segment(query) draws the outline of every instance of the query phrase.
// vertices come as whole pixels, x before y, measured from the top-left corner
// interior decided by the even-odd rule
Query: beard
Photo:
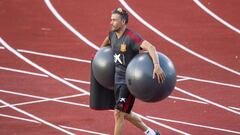
[[[111,30],[114,32],[119,32],[121,29],[121,27],[116,27],[112,26]]]

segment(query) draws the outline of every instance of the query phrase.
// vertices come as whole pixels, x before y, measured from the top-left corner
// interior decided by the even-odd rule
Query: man
[[[159,132],[155,131],[150,128],[133,112],[131,112],[135,99],[135,98],[129,91],[126,85],[125,78],[125,74],[127,66],[130,61],[134,56],[138,54],[140,49],[148,51],[152,59],[154,65],[153,74],[153,79],[157,77],[159,84],[165,79],[165,75],[159,64],[157,53],[155,47],[145,40],[139,35],[131,30],[127,27],[128,19],[128,15],[126,11],[121,8],[117,8],[112,12],[111,19],[112,30],[103,42],[101,47],[107,46],[111,46],[113,50],[115,66],[114,85],[114,91],[116,103],[114,112],[115,124],[114,135],[121,135],[125,119],[127,120],[143,131],[147,135],[160,135]]]

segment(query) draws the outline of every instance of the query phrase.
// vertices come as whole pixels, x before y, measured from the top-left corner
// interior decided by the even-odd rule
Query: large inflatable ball
[[[174,88],[176,84],[176,73],[174,65],[168,57],[161,53],[158,53],[159,61],[161,67],[165,73],[166,77],[163,83],[158,83],[157,77],[156,76],[154,80],[153,77],[153,65],[152,60],[148,53],[141,53],[143,54],[139,54],[132,59],[127,68],[126,75],[126,77],[127,85],[131,93],[137,98],[143,101],[148,102],[155,102],[160,101],[164,99],[170,95]]]
[[[113,89],[114,81],[114,70],[115,72],[113,57],[113,53],[111,47],[103,47],[97,52],[92,62],[92,66],[93,74],[96,79],[99,83],[100,84],[104,87],[109,89]]]

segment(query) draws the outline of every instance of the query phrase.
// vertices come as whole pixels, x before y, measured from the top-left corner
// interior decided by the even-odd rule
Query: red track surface
[[[204,98],[232,110],[235,106],[235,113],[223,109],[211,104],[203,104],[176,99],[175,97],[200,101],[199,99],[185,94],[176,90],[172,93],[171,97],[161,102],[152,104],[142,102],[137,100],[134,111],[144,116],[149,116],[191,123],[209,127],[201,127],[162,120],[154,120],[157,122],[165,124],[187,133],[196,135],[209,134],[225,135],[228,134],[240,134],[240,111],[236,108],[240,108],[240,100],[239,96],[240,88],[240,76],[204,61],[175,46],[150,30],[131,15],[129,27],[140,33],[143,37],[155,45],[157,49],[170,57],[174,63],[176,67],[178,75],[186,76],[191,77],[196,80],[187,80],[178,82],[177,87]],[[0,2],[0,37],[9,45],[26,57],[48,71],[61,78],[69,78],[78,80],[89,81],[89,63],[36,55],[22,52],[19,49],[87,60],[90,60],[95,50],[77,37],[58,20],[55,17],[46,5],[44,1],[39,0],[31,1],[14,1],[4,0]],[[240,69],[240,35],[213,18],[196,5],[193,1],[186,0],[182,1],[177,0],[165,1],[161,0],[145,1],[137,1],[129,0],[127,2],[131,8],[137,12],[141,17],[160,31],[179,43],[192,50],[239,73]],[[44,75],[44,73],[25,62],[0,44],[0,101],[4,101],[10,104],[14,104],[28,102],[45,99],[81,94],[82,93],[49,76],[42,77],[18,72],[19,70],[37,73]],[[78,134],[93,134],[80,131],[68,129],[61,126],[71,127],[108,134],[112,134],[114,125],[113,116],[112,112],[108,111],[95,111],[83,106],[88,104],[89,95],[83,95],[55,101],[49,101],[15,106],[39,118],[73,133]],[[51,2],[60,15],[80,33],[92,42],[99,46],[109,30],[110,11],[117,7],[122,6],[118,1],[84,1],[70,0],[66,2],[56,0],[52,0]],[[59,135],[65,133],[42,122],[33,117],[28,116],[9,107],[4,107],[3,102],[0,102],[0,135]],[[238,16],[240,3],[238,0],[224,1],[202,0],[201,2],[209,9],[223,19],[237,28],[240,26],[240,21]],[[162,134],[170,135],[179,134],[164,127],[160,126],[148,121],[145,122],[152,128],[160,130]],[[126,122],[126,129],[124,134],[128,135],[143,134],[130,124]],[[89,91],[89,85],[81,83],[68,81],[78,87]],[[223,85],[204,82],[195,79],[197,78],[225,83]],[[7,116],[15,116],[23,119],[10,118]],[[17,69],[14,71],[9,71],[9,69]],[[19,94],[31,94],[24,96]],[[211,129],[210,127],[214,127],[219,129]],[[32,123],[27,120],[34,120]],[[227,85],[231,84],[235,86]]]

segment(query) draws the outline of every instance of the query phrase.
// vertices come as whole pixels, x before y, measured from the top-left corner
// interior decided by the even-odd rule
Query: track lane
[[[45,125],[33,123],[31,122],[22,121],[14,119],[7,118],[1,117],[1,122],[0,120],[1,128],[1,134],[7,135],[16,134],[22,133],[24,130],[24,134],[27,135],[31,135],[36,134],[34,135],[51,134],[59,134],[64,135],[55,130],[51,128],[46,127]],[[9,130],[9,127],[11,127],[11,130]],[[42,131],[40,132],[35,132],[37,131]]]
[[[194,0],[195,3],[203,10],[208,14],[224,25],[230,29],[234,31],[239,34],[240,34],[240,30],[224,20],[218,16],[210,10],[205,6],[204,7],[204,3],[203,5],[199,0]]]
[[[0,35],[10,43],[8,44],[13,44],[13,47],[17,49],[23,49],[30,50],[34,51],[66,56],[71,57],[75,57],[85,59],[89,59],[92,57],[88,55],[96,52],[89,47],[87,45],[86,47],[84,42],[73,36],[73,34],[68,30],[57,20],[55,18],[46,6],[44,1],[39,1],[20,1],[16,2],[10,1],[3,1],[1,5],[3,12],[1,12],[0,17],[5,19],[1,19],[0,24]],[[64,48],[64,51],[61,49]],[[72,52],[74,49],[74,53]]]
[[[145,115],[163,118],[168,119],[172,119],[180,121],[186,121],[192,123],[196,123],[201,125],[205,125],[215,127],[232,130],[235,131],[239,131],[238,127],[239,120],[239,116],[225,111],[225,110],[220,109],[210,105],[193,104],[189,102],[182,103],[181,101],[177,101],[175,102],[171,100],[165,100],[158,104],[151,104],[151,106],[150,106],[146,103],[141,102],[137,101],[137,103],[135,107],[135,111],[140,111],[143,105],[147,112],[142,110],[142,114]],[[180,124],[178,125],[179,124],[168,123],[170,124],[176,128],[181,129],[187,129],[186,132],[194,134],[198,134],[197,130],[201,130],[202,135],[203,134],[209,134],[209,130],[205,130],[201,128],[195,130],[190,127],[188,128]],[[213,131],[217,133],[214,134],[218,134],[219,131]],[[224,118],[222,117],[224,114]]]
[[[238,0],[224,1],[226,0],[218,0],[217,2],[213,0],[200,0],[201,3],[214,13],[218,15],[219,17],[228,22],[232,25],[239,29],[240,27],[240,23],[239,25],[240,20],[239,17],[236,17],[236,13],[240,12],[240,11],[237,5],[239,5],[240,4]]]
[[[201,77],[205,79],[211,78],[212,79],[216,79],[220,81],[222,81],[222,75],[223,73],[225,77],[229,82],[239,83],[234,78],[235,76],[222,70],[210,65],[206,62],[204,62],[198,59],[192,60],[192,56],[175,47],[174,47],[168,44],[170,43],[164,43],[166,44],[162,44],[160,51],[162,51],[170,57],[174,62],[175,63],[178,70],[178,73],[183,74],[187,74],[191,76],[197,76]],[[78,22],[82,22],[79,20],[79,16],[77,15],[78,11],[74,11],[74,8],[68,9],[69,7],[77,5],[76,9],[82,9],[79,12],[83,12],[88,15],[89,15],[88,18],[85,18],[85,21],[90,21],[95,18],[96,15],[95,16],[91,16],[91,15],[93,11],[88,11],[88,9],[86,6],[82,7],[78,7],[82,5],[81,4],[77,4],[69,3],[68,6],[61,5],[57,5],[59,4],[59,2],[53,3],[56,1],[52,1],[53,4],[65,19],[75,28],[79,31],[81,29],[81,33],[89,33],[88,29],[82,29],[87,27],[86,24],[82,24],[82,26],[80,26]],[[159,44],[159,36],[156,39],[156,35],[147,29],[136,20],[132,17],[132,21],[129,25],[134,28],[141,32],[141,30],[144,37],[146,36],[150,41],[153,41],[153,44]],[[89,39],[91,39],[97,35],[104,37],[105,37],[105,33],[103,36],[99,31],[95,31],[94,33],[90,33],[88,36]],[[109,27],[109,23],[107,19],[105,21],[101,23],[103,25],[95,25],[96,29],[98,29],[104,27]],[[117,6],[122,6],[118,3],[110,2],[107,3],[113,7],[111,8],[115,8]],[[97,9],[106,5],[102,2],[92,9],[96,10]],[[208,70],[203,69],[206,68],[211,68],[212,73],[210,74],[215,74],[210,76],[206,76],[208,73],[209,75]],[[100,16],[102,12],[98,12],[100,13],[94,13]],[[185,60],[183,61],[179,58],[184,58]],[[203,65],[208,67],[201,68]],[[105,13],[107,17],[109,15]],[[69,16],[68,18],[68,14],[72,14]],[[163,41],[160,40],[160,42],[165,42]],[[97,40],[101,43],[99,39]],[[150,40],[153,39],[154,38],[155,40]],[[221,72],[222,74],[218,74]],[[191,63],[188,62],[191,61]],[[66,15],[65,13],[66,10]]]
[[[85,80],[89,81],[90,79],[90,65],[89,63],[85,63],[72,61],[68,61],[60,59],[48,58],[49,57],[36,56],[29,54],[25,54],[23,55],[27,57],[36,63],[43,66],[44,68],[53,73],[58,75],[59,77],[64,78],[72,78],[80,80]],[[73,71],[75,72],[70,72]]]
[[[180,88],[185,89],[191,92],[206,98],[206,99],[210,99],[210,100],[220,104],[226,106],[226,107],[231,106],[239,107],[240,100],[238,96],[237,95],[239,94],[240,90],[239,88],[233,88],[229,89],[228,87],[224,86],[215,85],[211,84],[204,85],[203,83],[199,82],[192,81],[188,81],[180,84],[179,85]]]
[[[234,58],[238,55],[238,52],[235,48],[237,48],[238,44],[239,38],[238,34],[232,33],[229,29],[229,32],[225,30],[223,26],[215,22],[211,22],[208,18],[204,17],[195,7],[194,3],[191,1],[176,1],[171,3],[165,2],[154,1],[150,2],[141,3],[133,2],[128,2],[132,8],[138,10],[135,12],[142,14],[144,19],[149,20],[148,22],[168,35],[174,39],[181,44],[186,46],[185,50],[189,48],[206,57],[210,59],[208,62],[233,73],[237,75],[240,75],[238,71],[239,68],[236,63],[238,61]],[[141,4],[145,4],[147,9],[152,9],[148,12],[147,10],[142,10]],[[162,16],[161,18],[148,15],[151,14],[157,13],[158,11],[158,16]],[[169,39],[172,43],[180,47],[177,43],[175,43]],[[220,44],[233,44],[230,46],[222,45]],[[166,7],[175,7],[173,8],[164,8]],[[200,58],[205,60],[207,59],[202,57]],[[181,8],[186,6],[188,8]],[[154,28],[154,32],[158,34],[155,30]],[[191,54],[197,56],[192,52]],[[175,6],[177,5],[183,5],[181,6]],[[167,21],[169,22],[164,22],[163,20]],[[215,42],[209,42],[213,40]],[[188,23],[191,22],[191,25]],[[214,51],[214,54],[211,52]],[[174,22],[178,22],[177,24]],[[225,54],[223,58],[223,54]],[[216,61],[217,63],[213,62]],[[190,53],[190,51],[187,52]]]
[[[12,109],[18,112],[26,115],[38,121],[39,121],[47,126],[48,126],[55,129],[55,130],[59,130],[59,131],[64,133],[65,134],[72,135],[76,135],[64,129],[53,124],[38,117],[37,116],[30,113],[26,111],[19,108],[15,107],[5,101],[1,100],[0,101],[0,102],[7,106],[8,106]]]
[[[20,70],[28,70],[30,72],[40,73],[39,71],[33,68],[27,64],[21,61],[18,57],[12,56],[12,54],[8,51],[5,49],[4,50],[0,50],[0,57],[1,61],[0,62],[0,66],[4,67],[8,67],[9,68],[14,67]]]

